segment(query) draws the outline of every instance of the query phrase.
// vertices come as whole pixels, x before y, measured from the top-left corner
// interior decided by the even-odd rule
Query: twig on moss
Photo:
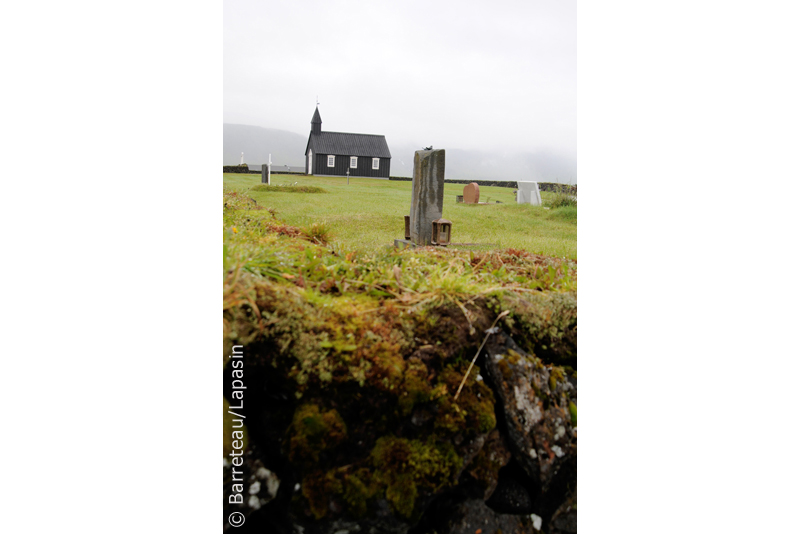
[[[482,343],[472,361],[455,395],[454,402],[458,397],[473,367],[476,360],[488,339],[490,335],[496,332],[495,327],[498,321],[503,317],[509,314],[511,310],[506,310],[497,316],[490,329],[486,330],[486,335]]]
[[[469,325],[470,335],[473,335],[475,331],[468,311],[464,305],[459,301],[455,299],[449,295],[445,295],[449,300],[454,303],[460,308],[464,315]]]

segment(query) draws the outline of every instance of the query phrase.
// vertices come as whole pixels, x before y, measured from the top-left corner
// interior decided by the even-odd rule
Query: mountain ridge
[[[446,147],[446,179],[459,180],[538,181],[577,184],[577,160],[544,150],[504,153]],[[223,165],[238,165],[243,151],[245,164],[256,165],[266,163],[271,153],[273,166],[305,166],[304,154],[309,134],[304,135],[284,130],[250,125],[223,123]],[[413,176],[413,164],[414,152],[423,148],[422,143],[393,143],[387,139],[392,156],[391,176]]]

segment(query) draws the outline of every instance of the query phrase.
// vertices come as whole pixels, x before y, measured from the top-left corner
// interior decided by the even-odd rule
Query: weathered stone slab
[[[445,168],[445,149],[415,151],[414,174],[412,185],[412,197],[410,215],[410,221],[411,241],[418,245],[423,246],[431,245],[432,222],[442,217]]]
[[[539,187],[537,182],[526,182],[518,181],[517,204],[524,204],[541,205],[542,203]]]
[[[473,182],[464,187],[463,192],[464,203],[473,204],[478,203],[480,196],[479,187],[477,183]]]

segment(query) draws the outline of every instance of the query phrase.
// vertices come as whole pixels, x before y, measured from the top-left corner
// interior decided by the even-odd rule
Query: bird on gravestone
[[[431,146],[425,147],[424,146],[423,150],[432,150],[433,146],[432,148],[432,144]]]

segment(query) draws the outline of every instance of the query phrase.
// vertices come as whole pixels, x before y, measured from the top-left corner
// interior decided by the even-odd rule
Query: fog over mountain
[[[349,0],[310,0],[306,2],[261,2],[254,0],[223,1],[223,123],[256,125],[296,133],[307,139],[311,119],[318,104],[324,131],[385,135],[392,157],[391,174],[410,176],[414,151],[431,145],[448,150],[445,177],[577,181],[577,2],[553,0],[500,2],[482,2],[409,0],[402,2],[353,2]],[[273,162],[288,165],[302,164],[301,153],[273,156]],[[233,154],[245,150],[231,147]]]
[[[304,166],[304,152],[308,136],[304,136],[283,130],[236,124],[223,124],[223,165],[239,165],[241,153],[244,152],[244,163],[260,165],[268,162],[269,153],[272,153],[272,161],[274,165]]]
[[[521,180],[568,183],[577,184],[577,159],[540,150],[528,152],[501,152],[460,149],[456,147],[438,146],[433,147],[446,149],[446,179],[503,180]],[[309,133],[303,135],[289,131],[256,126],[225,123],[223,127],[223,165],[238,165],[243,151],[245,164],[259,165],[268,161],[269,154],[272,154],[273,168],[277,171],[281,165],[304,166],[304,154]],[[392,155],[391,176],[413,176],[413,160],[415,151],[431,144],[431,140],[426,139],[414,144],[396,144],[387,135],[387,142]]]

